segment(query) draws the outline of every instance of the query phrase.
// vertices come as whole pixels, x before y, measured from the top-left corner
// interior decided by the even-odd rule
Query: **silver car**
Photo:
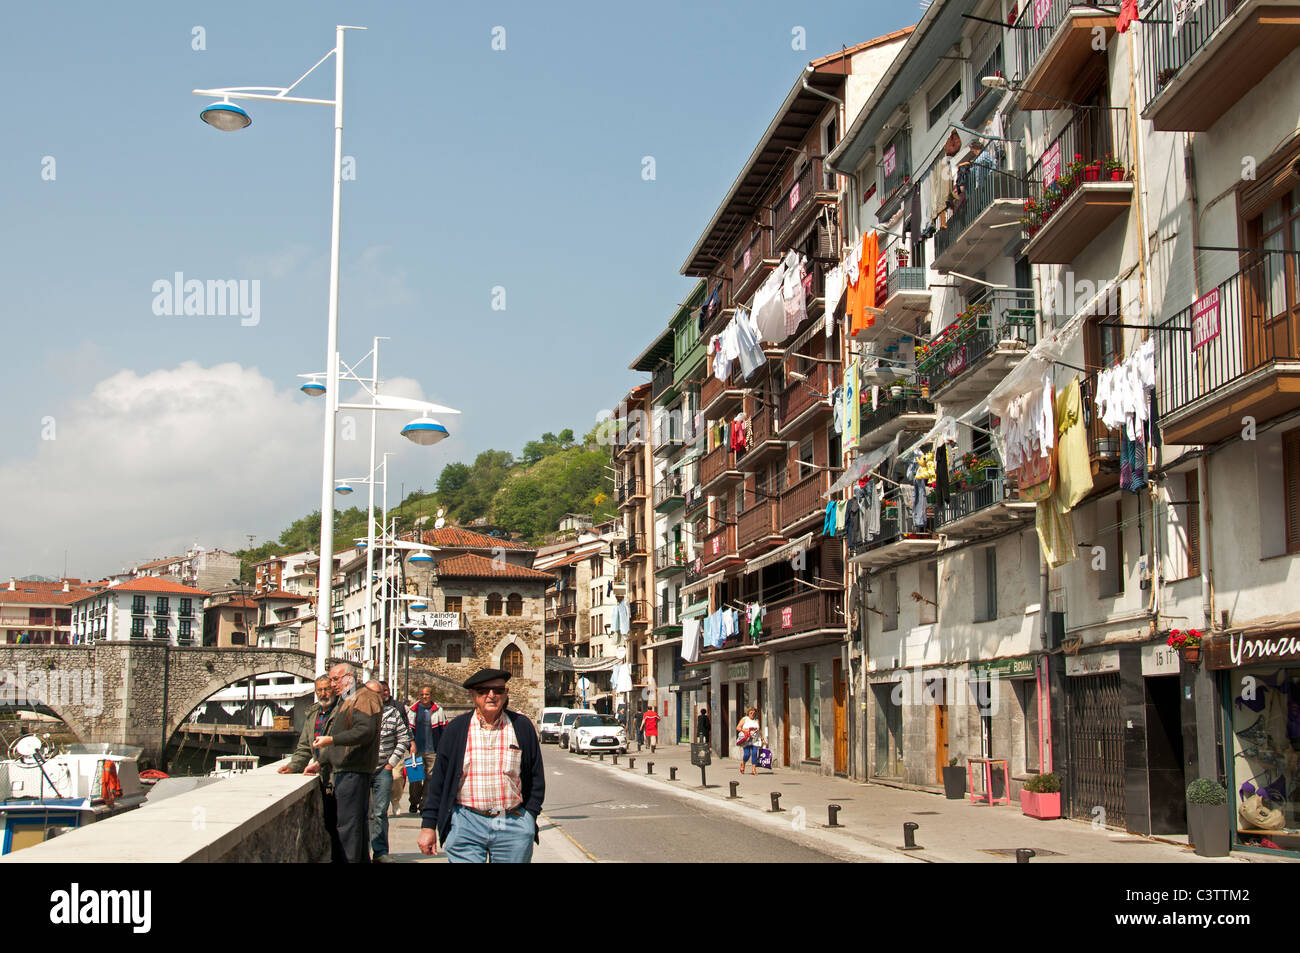
[[[575,719],[581,715],[596,715],[595,710],[583,709],[568,709],[561,717],[558,730],[558,743],[561,748],[568,750],[570,741],[570,729]]]
[[[583,714],[575,719],[569,729],[569,749],[577,754],[601,751],[609,751],[626,754],[628,750],[628,742],[625,727],[615,719],[607,715]]]

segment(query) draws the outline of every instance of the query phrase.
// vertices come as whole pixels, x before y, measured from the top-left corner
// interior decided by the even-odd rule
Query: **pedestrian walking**
[[[709,744],[711,737],[711,720],[707,707],[702,706],[696,720],[696,740],[698,743]]]
[[[378,694],[382,702],[379,730],[379,743],[375,768],[371,778],[369,828],[373,863],[390,863],[388,839],[388,812],[395,783],[395,774],[403,770],[403,763],[412,740],[412,734],[404,711],[392,698],[386,682],[372,681],[366,683],[366,688]]]
[[[313,745],[314,740],[323,734],[335,701],[328,676],[320,676],[315,682],[316,701],[307,712],[294,753],[287,764],[280,767],[277,773],[300,773],[317,776],[321,787],[324,822],[331,844],[331,862],[345,863],[345,856],[338,832],[337,821],[337,805],[328,763],[323,764],[316,758],[317,752]]]
[[[643,733],[646,742],[650,747],[652,755],[655,751],[657,743],[659,714],[654,707],[649,707],[642,715],[638,725],[639,732]]]
[[[446,713],[433,701],[431,685],[422,685],[419,690],[419,700],[413,709],[414,753],[422,759],[424,780],[410,782],[410,792],[409,813],[418,813],[422,807],[426,783],[434,765],[438,746],[447,723]]]
[[[745,764],[753,764],[753,775],[757,775],[759,752],[761,745],[761,727],[757,717],[757,709],[751,705],[747,710],[746,714],[737,725],[737,744],[743,748],[742,764],[740,770],[741,775],[745,774]]]
[[[337,826],[346,861],[350,863],[369,863],[369,807],[371,783],[377,763],[382,702],[376,693],[358,684],[351,666],[341,662],[329,670],[331,691],[338,698],[322,735],[313,741],[319,759],[330,763],[337,806]]]
[[[441,842],[450,862],[529,863],[538,837],[538,818],[543,803],[545,787],[541,748],[536,729],[526,715],[507,710],[509,672],[485,668],[462,683],[473,692],[474,710],[450,721],[442,735],[432,771],[427,779],[419,846],[423,853],[433,855]]]

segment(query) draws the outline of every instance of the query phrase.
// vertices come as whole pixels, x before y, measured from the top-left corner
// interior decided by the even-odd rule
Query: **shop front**
[[[1221,696],[1224,733],[1225,766],[1235,849],[1300,858],[1300,627],[1266,632],[1231,631],[1209,637],[1203,643],[1204,663],[1218,679]]]

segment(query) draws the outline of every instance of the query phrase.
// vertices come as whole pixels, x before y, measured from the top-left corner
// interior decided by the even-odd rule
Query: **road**
[[[550,744],[544,750],[547,784],[544,813],[559,829],[546,836],[569,836],[590,858],[600,862],[720,862],[823,863],[842,859],[813,844],[800,843],[799,835],[781,836],[740,821],[727,811],[678,797],[670,790],[657,790],[629,781],[600,765],[579,759]]]

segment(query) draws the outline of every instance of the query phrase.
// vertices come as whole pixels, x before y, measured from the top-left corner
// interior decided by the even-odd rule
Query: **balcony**
[[[810,222],[822,205],[833,203],[838,199],[838,193],[834,186],[827,186],[823,172],[823,157],[814,155],[805,165],[789,188],[779,197],[772,212],[773,231],[778,249],[785,247],[791,238]]]
[[[131,611],[132,615],[139,615],[143,616],[149,614],[146,605],[143,603],[133,603]]]
[[[935,532],[935,509],[923,500],[919,504],[926,507],[925,514],[919,524],[915,521],[913,508],[908,505],[898,486],[886,491],[882,504],[880,531],[873,539],[852,544],[850,562],[868,569],[878,569],[908,559],[933,553],[938,550],[939,540]]]
[[[656,456],[670,455],[680,449],[689,440],[679,407],[661,412],[657,415],[652,429],[652,453]]]
[[[1300,306],[1297,302],[1298,272],[1295,255],[1270,255],[1239,272],[1159,325],[1156,335],[1157,397],[1166,444],[1212,444],[1240,431],[1242,418],[1249,415],[1261,423],[1300,408]]]
[[[882,156],[881,169],[883,176],[881,195],[881,206],[878,216],[880,220],[886,221],[892,217],[901,203],[901,198],[912,174],[911,137],[912,132],[910,127],[904,127],[885,148]]]
[[[778,257],[773,251],[771,231],[768,227],[756,227],[748,244],[739,250],[733,264],[732,273],[734,277],[733,286],[735,300],[745,300],[759,287],[779,261]]]
[[[984,395],[1024,358],[1036,340],[1036,313],[1032,297],[1015,291],[998,289],[989,291],[977,297],[957,319],[918,354],[917,378],[928,381],[931,398],[952,402],[970,400]]]
[[[736,528],[733,524],[720,528],[705,539],[702,552],[703,566],[707,572],[714,572],[740,562],[736,541]]]
[[[1029,171],[1030,195],[1024,207],[1030,239],[1024,251],[1031,264],[1064,264],[1072,261],[1116,221],[1127,213],[1132,203],[1134,186],[1131,180],[1128,109],[1121,108],[1080,109]]]
[[[944,274],[954,271],[970,274],[981,270],[1002,253],[1003,248],[1014,236],[1008,233],[1006,226],[1016,223],[1024,213],[1024,202],[1028,195],[1028,183],[1019,177],[1005,171],[972,165],[969,182],[963,198],[951,214],[946,227],[936,233],[933,268]]]
[[[824,414],[829,415],[831,411],[828,382],[829,377],[828,364],[816,361],[804,375],[806,379],[794,381],[780,397],[780,435],[788,437],[810,422]]]
[[[575,617],[577,610],[576,600],[563,600],[558,607],[558,617],[561,619]]]
[[[764,495],[758,499],[738,517],[736,532],[739,555],[748,560],[785,541],[777,524],[779,516],[779,501],[777,497]]]
[[[644,558],[648,555],[644,536],[640,534],[633,534],[616,544],[616,551],[621,562],[627,562],[634,559]]]
[[[1062,108],[1060,100],[1071,100],[1077,79],[1094,57],[1100,58],[1104,67],[1108,50],[1115,33],[1116,12],[1104,10],[1082,0],[1032,0],[1026,3],[1012,31],[1019,39],[1019,62],[1023,77],[1017,105],[1020,110],[1049,110]],[[1104,37],[1105,45],[1097,43],[1097,37]]]
[[[1090,465],[1094,483],[1094,491],[1112,490],[1117,483],[1120,465],[1120,431],[1105,427],[1096,411],[1096,374],[1084,379],[1081,385],[1081,396],[1084,410]]]
[[[864,452],[874,450],[888,443],[900,432],[926,431],[937,421],[937,415],[933,403],[909,387],[901,387],[898,395],[883,396],[890,391],[884,389],[875,409],[871,409],[870,404],[863,404],[860,411],[860,438],[857,449]]]
[[[779,455],[785,451],[786,443],[777,437],[777,429],[772,404],[765,404],[750,416],[750,429],[751,439],[745,450],[737,460],[737,464],[747,470],[753,470],[766,461]]]
[[[685,489],[685,514],[689,516],[697,512],[707,504],[708,497],[701,484],[697,483]]]
[[[827,502],[824,496],[830,489],[831,473],[824,470],[814,470],[801,480],[791,485],[781,493],[779,505],[778,524],[784,537],[793,539],[800,530],[824,518]]]
[[[620,509],[630,505],[639,500],[644,500],[646,496],[645,483],[641,477],[637,476],[618,484],[616,491],[617,502]]]
[[[794,641],[793,637],[818,634],[831,640],[841,639],[846,631],[842,591],[806,590],[768,604],[763,618],[762,637],[763,642],[777,639]]]
[[[928,285],[925,268],[906,264],[910,259],[906,253],[900,254],[900,247],[895,239],[886,247],[887,287],[885,301],[879,305],[883,312],[870,326],[860,330],[854,339],[861,342],[891,343],[904,336],[916,337],[924,334],[928,327],[926,319],[931,311],[932,293]]]
[[[699,483],[706,492],[714,494],[734,484],[743,478],[743,473],[738,469],[735,454],[724,442],[701,458],[699,469]]]
[[[666,513],[671,512],[683,506],[685,501],[680,474],[674,474],[671,478],[664,482],[655,485],[653,498],[655,513]]]
[[[1159,0],[1143,14],[1144,77],[1147,100],[1141,117],[1152,122],[1157,131],[1207,131],[1300,45],[1300,3],[1295,0],[1205,0],[1188,13],[1176,34],[1173,29],[1175,0]]]
[[[685,572],[687,563],[683,546],[679,543],[662,545],[655,550],[654,569],[657,577],[665,577],[681,572]]]
[[[558,633],[557,640],[559,644],[570,644],[576,642],[576,630],[571,627],[562,627]]]
[[[677,395],[674,382],[674,365],[672,361],[664,360],[656,367],[652,375],[651,397],[653,402],[662,404],[675,399]]]
[[[681,604],[675,605],[664,604],[656,607],[655,612],[655,630],[675,628],[680,628],[680,620]]]
[[[1008,479],[996,458],[987,457],[980,459],[971,454],[970,464],[962,463],[951,473],[949,481],[951,492],[949,501],[939,506],[938,518],[941,532],[952,539],[974,539],[996,534],[1017,524],[1034,519],[1036,503],[1021,501],[1015,483]]]
[[[636,624],[648,624],[652,622],[653,616],[649,601],[641,599],[632,601],[629,605],[629,614],[630,622]]]
[[[744,386],[740,373],[738,360],[733,365],[732,373],[726,382],[718,380],[710,368],[707,378],[701,388],[701,410],[703,415],[710,419],[716,419],[731,416],[731,412],[740,406],[744,392]]]

